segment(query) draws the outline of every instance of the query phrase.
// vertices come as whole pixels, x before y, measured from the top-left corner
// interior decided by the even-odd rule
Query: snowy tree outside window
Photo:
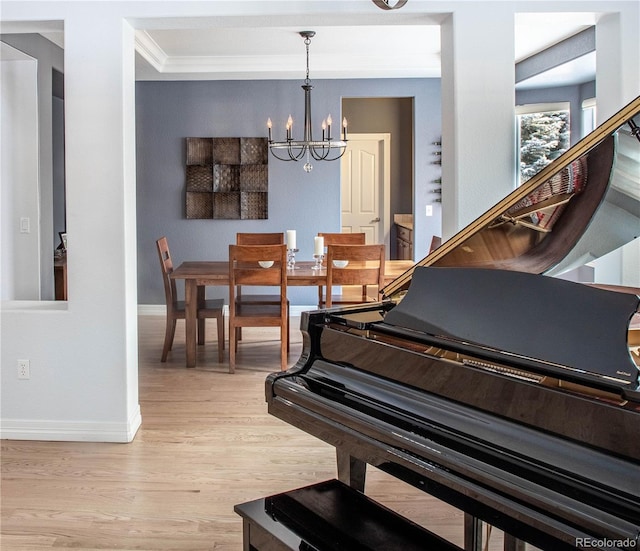
[[[557,158],[570,147],[570,125],[569,121],[570,115],[568,107],[548,109],[555,106],[530,105],[518,107],[518,125],[520,150],[519,154],[520,168],[519,172],[520,184],[525,182]]]

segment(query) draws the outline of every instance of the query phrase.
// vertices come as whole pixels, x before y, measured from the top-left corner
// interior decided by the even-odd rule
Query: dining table
[[[186,261],[180,264],[170,275],[172,280],[184,280],[185,288],[185,313],[186,367],[196,367],[197,328],[197,309],[198,297],[202,298],[204,287],[209,286],[229,286],[229,260],[213,260],[211,261]],[[326,286],[326,268],[315,269],[315,261],[300,261],[295,263],[295,267],[287,270],[287,286]],[[385,264],[384,277],[385,285],[394,280],[415,264],[410,260],[386,260]]]

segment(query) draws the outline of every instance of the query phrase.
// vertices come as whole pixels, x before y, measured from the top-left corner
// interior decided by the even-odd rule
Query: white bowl
[[[349,261],[347,260],[333,260],[333,265],[338,268],[344,268],[348,265]]]
[[[258,264],[263,268],[269,268],[274,265],[274,261],[258,261]]]

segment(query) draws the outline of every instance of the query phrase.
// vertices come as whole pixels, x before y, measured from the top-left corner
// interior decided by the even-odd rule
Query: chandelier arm
[[[299,149],[295,147],[290,147],[288,150],[289,155],[292,160],[296,160],[296,161],[300,160],[305,156],[307,149],[307,147],[299,148]]]
[[[290,153],[289,152],[287,157],[282,157],[277,154],[275,149],[271,149],[271,152],[274,157],[279,160],[288,162],[291,161],[297,161],[300,159],[295,157],[292,157]]]
[[[342,157],[346,151],[346,147],[340,149],[334,148],[326,148],[320,153],[314,148],[310,148],[311,155],[314,159],[319,161],[323,160],[332,161],[336,160]],[[330,158],[329,156],[332,152],[336,152],[336,156]]]

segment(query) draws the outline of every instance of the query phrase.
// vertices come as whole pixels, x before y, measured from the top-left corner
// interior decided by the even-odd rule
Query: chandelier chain
[[[309,48],[311,40],[310,37],[307,36],[304,41],[306,46],[306,73],[305,84],[308,85],[310,84],[310,80],[309,59]]]

